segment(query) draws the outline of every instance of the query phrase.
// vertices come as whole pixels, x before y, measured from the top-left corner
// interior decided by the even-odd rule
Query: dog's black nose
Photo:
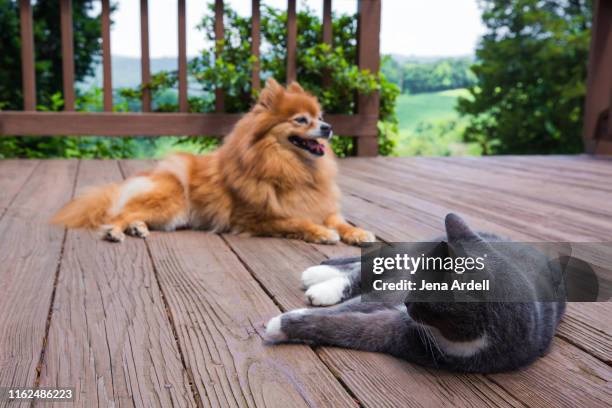
[[[329,124],[325,122],[320,122],[320,123],[319,127],[322,135],[327,138],[330,138],[332,134],[332,126]]]

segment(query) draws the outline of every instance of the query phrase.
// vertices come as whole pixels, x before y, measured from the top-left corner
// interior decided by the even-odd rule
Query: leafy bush
[[[391,154],[394,144],[393,137],[397,130],[394,109],[395,101],[399,93],[398,87],[387,81],[383,75],[361,70],[352,62],[356,60],[356,16],[342,15],[333,17],[333,48],[322,43],[322,26],[320,20],[310,8],[297,13],[298,25],[297,48],[297,76],[301,85],[318,97],[325,112],[347,114],[355,112],[355,96],[357,92],[367,94],[376,91],[380,92],[381,99],[380,120],[385,123],[379,127],[379,154]],[[189,63],[189,76],[199,84],[202,91],[189,97],[189,110],[193,112],[214,112],[214,91],[218,88],[223,89],[225,96],[225,111],[230,112],[243,112],[249,109],[257,95],[251,88],[251,71],[255,61],[251,55],[251,18],[239,16],[231,7],[226,7],[224,17],[225,41],[214,44],[214,14],[210,13],[204,18],[198,28],[205,34],[211,46],[203,51]],[[286,33],[287,15],[285,11],[264,5],[261,12],[262,49],[260,62],[262,77],[286,78]],[[154,75],[150,84],[145,85],[150,89],[155,99],[177,86],[177,72],[162,71]],[[348,137],[336,137],[333,142],[333,148],[339,156],[351,155],[354,149],[353,139]],[[121,90],[120,95],[135,104],[141,96],[142,88]],[[174,111],[178,109],[176,100],[153,104],[155,111]],[[183,141],[201,143],[207,148],[216,143],[216,138],[187,138]],[[324,75],[329,75],[331,84],[326,87],[322,86]],[[221,51],[219,57],[215,57],[217,45]],[[210,3],[209,8],[213,10],[214,6]]]
[[[485,154],[497,154],[570,153],[582,151],[581,133],[590,32],[591,0],[562,1],[554,0],[488,0],[480,2],[483,13],[482,18],[488,30],[480,42],[477,52],[477,62],[472,68],[480,83],[470,88],[471,98],[461,98],[457,109],[470,120],[464,134],[465,140],[479,143]]]

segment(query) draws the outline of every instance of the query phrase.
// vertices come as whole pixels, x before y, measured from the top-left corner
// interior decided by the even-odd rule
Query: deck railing
[[[20,0],[21,44],[24,111],[0,111],[0,135],[84,135],[119,136],[203,135],[220,137],[228,133],[241,114],[224,113],[223,89],[217,89],[215,93],[215,113],[188,113],[186,35],[186,13],[185,0],[178,0],[178,91],[179,113],[151,113],[151,92],[143,86],[142,101],[142,112],[134,113],[112,112],[113,100],[111,63],[110,18],[110,0],[102,0],[101,25],[102,33],[103,95],[104,112],[75,112],[73,29],[71,0],[60,0],[64,112],[36,112],[35,60],[31,0]],[[351,115],[329,115],[325,118],[334,125],[335,133],[355,137],[358,156],[372,156],[377,154],[377,123],[379,111],[379,97],[377,93],[358,96],[357,111]],[[358,0],[358,66],[377,73],[380,65],[379,37],[381,16],[381,0]],[[288,0],[287,49],[287,82],[297,79],[297,33],[296,0]],[[141,75],[143,84],[150,82],[149,30],[148,25],[148,0],[140,0],[141,54]],[[260,0],[252,0],[252,55],[258,58],[260,54]],[[323,0],[323,41],[331,45],[332,37],[331,0]],[[218,44],[224,37],[223,16],[224,0],[215,0],[215,36]],[[251,85],[257,91],[261,86],[259,62],[255,62],[252,72]]]
[[[595,0],[593,4],[594,18],[592,28],[587,86],[587,95],[585,104],[584,125],[583,137],[586,151],[592,153],[612,155],[612,0]]]

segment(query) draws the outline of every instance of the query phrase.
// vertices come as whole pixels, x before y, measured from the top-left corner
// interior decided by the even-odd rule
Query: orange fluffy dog
[[[214,231],[297,238],[310,242],[332,244],[339,240],[356,245],[374,241],[374,234],[347,224],[339,212],[339,191],[335,181],[336,167],[334,156],[327,142],[332,135],[331,126],[322,121],[320,107],[315,97],[307,93],[295,82],[286,89],[270,78],[257,103],[237,124],[222,146],[211,154],[202,156],[178,154],[165,159],[152,171],[132,177],[121,183],[96,188],[67,204],[51,221],[68,227],[100,228],[107,240],[118,242],[124,241],[124,232],[134,236],[147,237],[150,228],[170,231],[183,226]]]

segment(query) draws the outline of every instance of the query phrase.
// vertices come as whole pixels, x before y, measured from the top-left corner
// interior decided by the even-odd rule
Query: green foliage
[[[0,137],[0,158],[16,157],[23,158],[51,158],[55,157],[70,158],[120,158],[133,157],[136,153],[138,148],[135,138],[125,137],[96,137],[92,136],[84,137],[65,136],[43,137],[31,137]],[[94,88],[79,95],[76,101],[76,109],[82,111],[102,111],[102,93],[100,89]],[[64,102],[61,93],[56,93],[48,97],[48,104],[36,106],[38,111],[59,111],[63,109]]]
[[[353,62],[356,58],[356,17],[347,15],[333,16],[333,48],[322,44],[322,26],[319,17],[309,8],[298,13],[297,61],[299,82],[306,89],[318,97],[326,113],[338,113],[347,114],[355,112],[355,96],[357,92],[367,94],[379,90],[381,97],[379,136],[379,154],[390,154],[394,145],[393,136],[397,130],[393,107],[400,90],[382,75],[361,70]],[[243,112],[248,110],[257,96],[251,88],[251,71],[255,61],[251,55],[251,19],[239,16],[231,7],[225,7],[225,41],[214,44],[214,13],[209,13],[204,17],[199,27],[211,45],[189,63],[189,74],[199,85],[201,92],[189,98],[189,110],[195,112],[214,112],[214,89],[223,89],[225,97],[225,110],[229,112]],[[261,18],[262,51],[260,61],[262,77],[286,78],[286,33],[287,13],[269,6],[262,6]],[[154,75],[149,87],[155,98],[171,89],[175,88],[177,83],[177,73],[164,71]],[[334,149],[339,156],[351,155],[354,150],[352,137],[336,137],[333,143]],[[143,89],[122,89],[120,95],[133,103],[139,99]],[[204,138],[185,138],[184,143],[202,143],[209,149],[218,139]],[[176,99],[166,104],[155,104],[154,111],[177,111]],[[324,76],[330,77],[331,86],[322,86]],[[219,51],[219,58],[215,55]]]
[[[467,121],[461,118],[454,108],[458,97],[470,95],[466,89],[457,89],[439,92],[414,94],[403,94],[398,98],[396,111],[399,121],[399,135],[395,152],[398,156],[442,156],[477,155],[481,153],[478,145],[474,143],[464,143],[462,137]]]
[[[38,1],[33,4],[34,41],[36,60],[36,74],[37,102],[42,105],[49,105],[53,96],[62,90],[61,38],[60,29],[60,9],[57,1]],[[17,110],[22,108],[23,98],[21,87],[21,47],[18,2],[14,0],[0,0],[0,41],[2,45],[0,79],[0,99],[4,104],[3,109]],[[90,16],[96,0],[73,0],[74,50],[75,76],[78,81],[93,74],[93,62],[99,57],[101,49],[100,38],[101,33],[100,18]]]
[[[38,111],[58,111],[63,109],[62,82],[61,43],[59,5],[57,1],[36,1],[33,6],[34,39],[36,60],[35,64]],[[41,158],[48,157],[123,157],[131,155],[134,150],[134,141],[128,138],[72,137],[0,137],[0,158],[11,157]],[[18,2],[13,0],[0,0],[0,41],[2,48],[0,55],[0,109],[19,110],[23,107],[21,64],[20,58],[21,50]],[[100,54],[100,35],[101,31],[99,18],[90,16],[96,0],[73,0],[74,48],[75,76],[77,81],[94,74],[93,63]],[[80,94],[76,102],[78,110],[101,110],[101,94],[98,89]]]
[[[399,86],[403,93],[426,93],[454,89],[465,88],[476,84],[476,78],[470,69],[473,62],[472,58],[465,57],[459,58],[442,58],[431,61],[413,60],[402,61],[387,55],[383,60],[382,71],[391,81]]]
[[[470,88],[471,98],[461,98],[457,109],[470,120],[464,134],[465,140],[480,143],[485,154],[510,153],[528,154],[537,153],[571,153],[583,151],[580,136],[582,125],[582,114],[590,34],[591,0],[481,0],[480,5],[483,10],[482,19],[488,30],[480,42],[477,52],[477,62],[472,68],[480,83]]]

